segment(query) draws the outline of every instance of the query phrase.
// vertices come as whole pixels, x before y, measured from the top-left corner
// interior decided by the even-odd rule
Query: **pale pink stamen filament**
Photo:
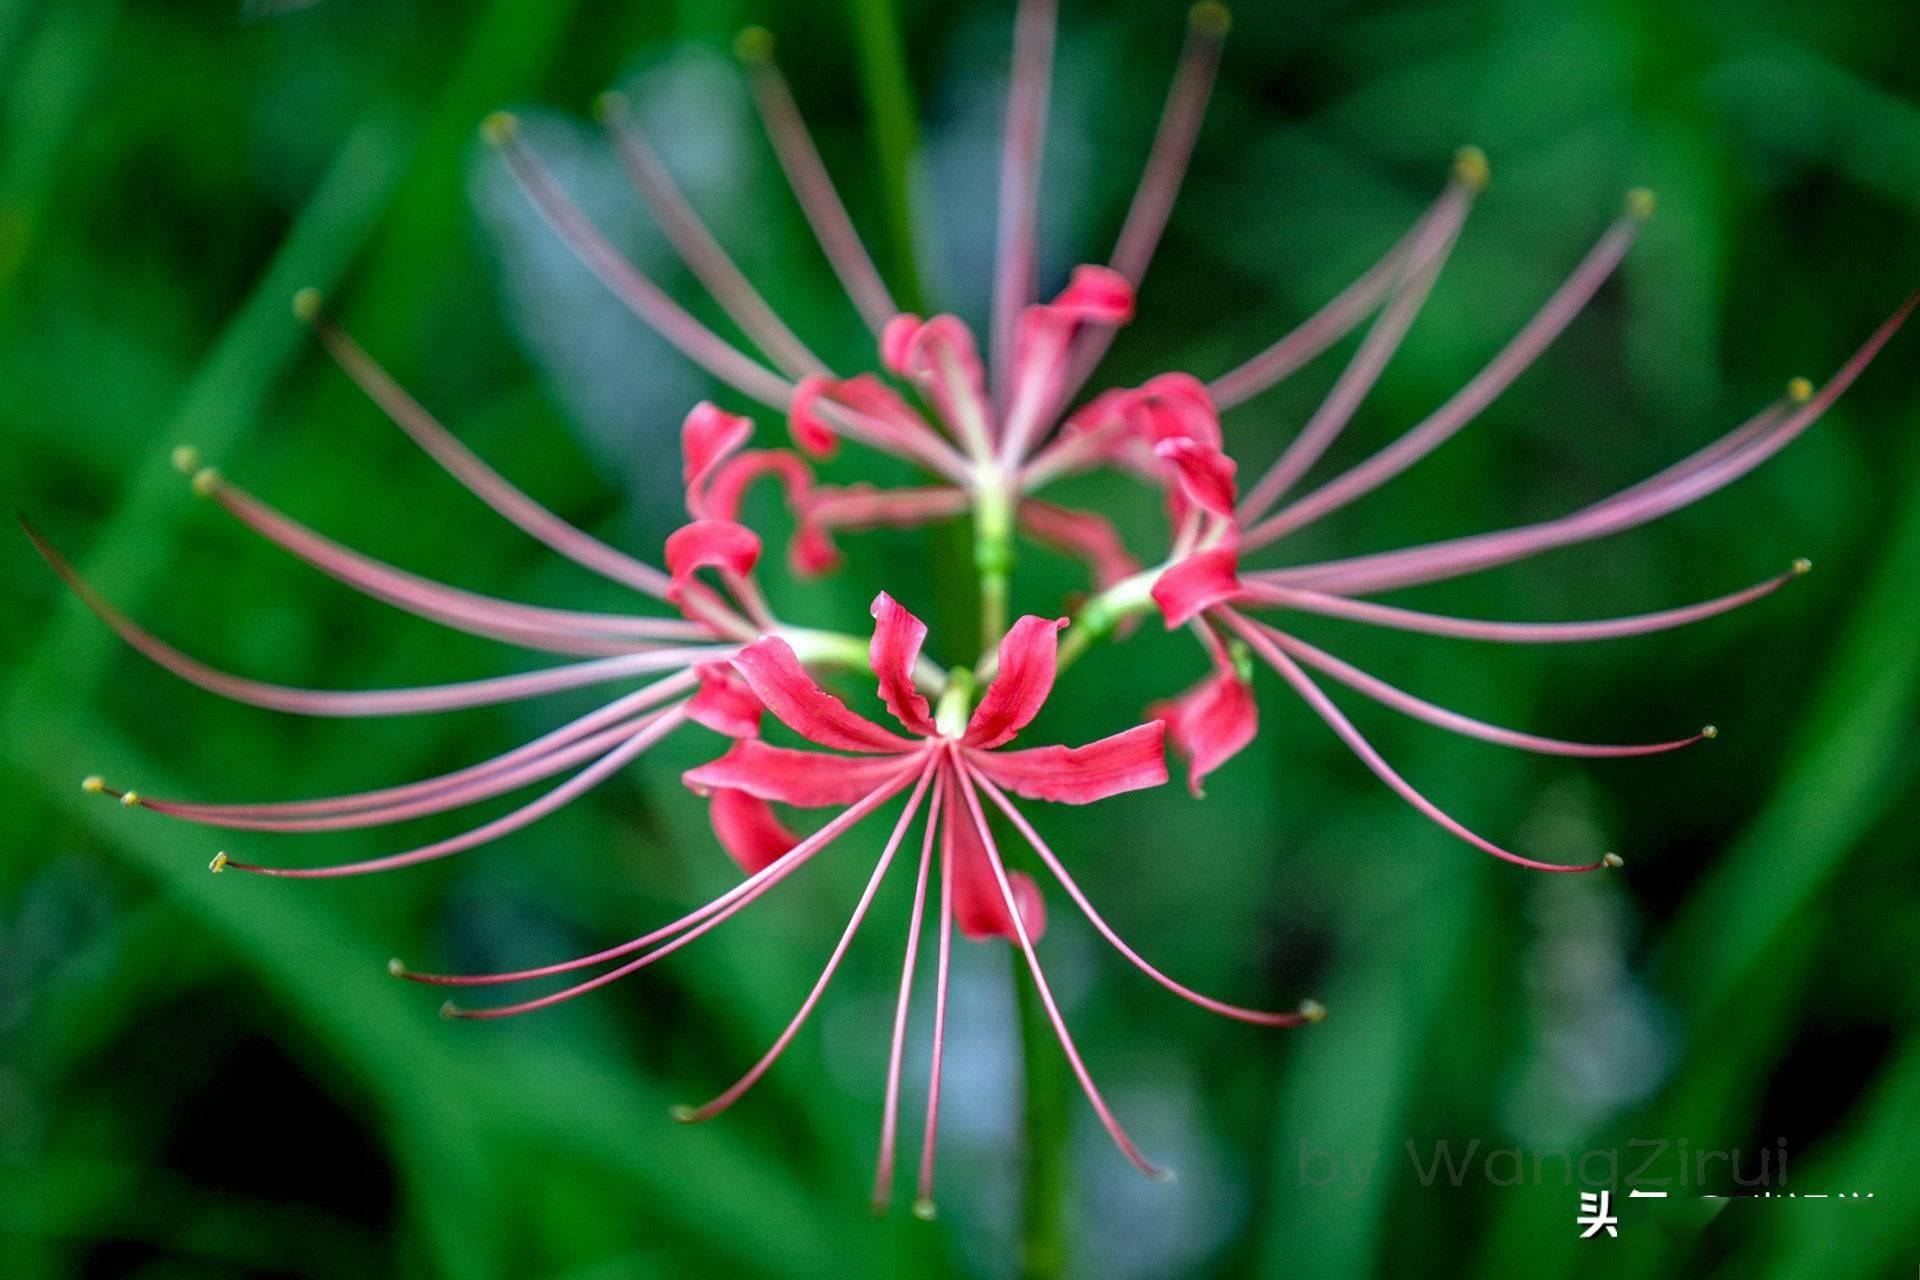
[[[680,619],[656,619],[581,612],[521,604],[462,590],[400,569],[342,545],[310,529],[223,480],[213,485],[211,497],[228,513],[271,542],[336,580],[403,610],[459,630],[551,652],[606,655],[646,648],[649,640],[667,638],[684,640],[708,638],[712,633],[703,625]]]
[[[1361,464],[1331,480],[1246,532],[1242,545],[1254,548],[1298,529],[1380,487],[1434,451],[1473,420],[1546,350],[1588,303],[1628,251],[1646,218],[1637,206],[1618,219],[1559,288],[1490,363],[1423,422]]]
[[[631,181],[649,207],[673,247],[722,308],[772,361],[791,377],[828,373],[826,366],[794,334],[755,289],[698,216],[628,110],[624,98],[611,93],[601,98],[601,115]]]
[[[790,185],[830,265],[861,316],[876,337],[899,310],[855,228],[820,157],[785,80],[768,54],[748,57],[749,78],[758,112]]]
[[[928,788],[938,757],[929,752],[915,787],[880,856],[874,870],[840,938],[818,978],[793,1018],[765,1054],[734,1084],[701,1107],[677,1112],[675,1118],[687,1123],[702,1122],[726,1110],[741,1097],[770,1069],[802,1028],[825,991],[857,933]]]
[[[390,805],[314,816],[215,816],[202,813],[195,807],[139,796],[138,805],[178,819],[229,829],[287,833],[310,833],[384,826],[471,805],[540,781],[575,765],[602,756],[643,730],[652,719],[648,716],[601,731],[509,769],[497,770],[458,786],[442,788],[427,795]]]
[[[974,770],[973,779],[1008,818],[1098,932],[1134,966],[1168,991],[1204,1009],[1234,1019],[1267,1026],[1294,1026],[1309,1020],[1298,1011],[1280,1012],[1263,1011],[1230,1004],[1202,994],[1172,979],[1145,960],[1122,939],[1095,909],[1056,855],[1007,796],[989,779]]]
[[[1824,385],[1798,408],[1782,417],[1770,408],[1727,437],[1661,473],[1662,483],[1645,482],[1559,519],[1425,545],[1268,573],[1267,580],[1346,594],[1361,594],[1436,581],[1517,561],[1547,550],[1601,537],[1641,525],[1701,499],[1738,480],[1786,447],[1824,413],[1864,370],[1920,302],[1920,292],[1908,297]],[[1752,434],[1760,422],[1772,422],[1761,434]],[[1729,448],[1738,435],[1747,437],[1744,444]]]
[[[1148,1160],[1132,1141],[1109,1108],[1080,1055],[1044,975],[988,823],[973,787],[972,772],[961,758],[953,760],[954,773],[996,881],[1004,906],[1044,1009],[1056,1033],[1067,1060],[1103,1127],[1128,1160],[1145,1175],[1160,1182],[1170,1179],[1169,1172]]]
[[[923,915],[936,835],[942,815],[946,780],[943,770],[936,774],[927,813],[922,853],[914,889],[887,1068],[881,1133],[872,1201],[875,1212],[883,1212],[891,1199],[897,1147],[899,1102],[906,1036]]]
[[[311,322],[315,336],[347,376],[423,450],[487,506],[538,541],[571,560],[654,598],[665,599],[671,582],[663,571],[637,560],[569,524],[517,488],[475,454],[410,395],[346,331],[330,320],[316,316]]]
[[[1057,0],[1020,0],[1015,20],[1013,54],[1001,164],[990,343],[995,396],[1003,404],[1009,385],[1019,313],[1034,298],[1041,163],[1045,138],[1057,15]]]
[[[447,1009],[448,1016],[481,1019],[518,1015],[577,997],[654,963],[724,922],[798,869],[872,811],[903,790],[916,774],[911,766],[900,771],[787,852],[713,900],[679,918],[638,937],[591,954],[518,971],[477,974],[440,974],[412,971],[398,965],[389,966],[396,976],[427,985],[472,987],[503,985],[574,972],[626,956],[668,939],[672,941],[613,970],[566,989],[525,1003],[489,1009]]]
[[[956,803],[949,788],[944,789],[941,829],[941,886],[936,963],[935,1001],[926,1110],[914,1213],[927,1220],[934,1216],[933,1195],[942,1082],[954,912],[953,889],[954,864],[953,810]]]
[[[1537,860],[1503,849],[1466,828],[1405,781],[1286,653],[1270,639],[1265,630],[1230,610],[1222,610],[1226,622],[1283,678],[1372,772],[1424,816],[1454,836],[1499,859],[1530,869],[1552,872],[1593,871],[1614,863],[1608,858],[1582,865],[1562,865]]]
[[[1176,70],[1141,177],[1108,263],[1138,289],[1162,236],[1186,172],[1213,87],[1228,20],[1224,7],[1204,2],[1194,7]],[[1055,414],[1084,385],[1112,343],[1118,329],[1101,325],[1077,336],[1070,369],[1051,406]]]
[[[1800,576],[1797,568],[1735,592],[1692,605],[1624,617],[1578,622],[1499,622],[1450,617],[1314,591],[1265,584],[1255,575],[1246,580],[1251,598],[1260,603],[1412,632],[1506,643],[1532,644],[1584,642],[1643,635],[1673,629],[1723,614],[1764,597]]]
[[[625,765],[684,722],[684,710],[680,705],[661,711],[622,744],[557,787],[524,806],[479,827],[416,849],[356,862],[316,868],[272,867],[229,859],[216,864],[265,875],[290,878],[334,878],[385,871],[446,857],[490,842],[526,826],[572,802]]]
[[[351,717],[419,714],[494,705],[724,658],[735,651],[729,646],[666,649],[605,657],[518,674],[429,686],[361,691],[309,690],[249,679],[223,672],[185,654],[141,628],[104,599],[30,526],[26,530],[41,554],[96,615],[144,657],[190,683],[229,699],[273,710],[318,717]]]
[[[1475,189],[1471,183],[1455,180],[1410,252],[1408,269],[1338,380],[1303,428],[1241,502],[1235,516],[1244,524],[1255,520],[1299,480],[1338,438],[1401,344],[1441,272],[1467,216]]]
[[[1254,357],[1208,384],[1210,396],[1221,411],[1238,405],[1288,377],[1345,336],[1385,297],[1409,265],[1408,256],[1448,196],[1445,191],[1379,260],[1307,320]]]
[[[1371,698],[1406,715],[1444,729],[1497,744],[1548,755],[1589,758],[1622,758],[1659,754],[1686,747],[1715,736],[1717,731],[1704,731],[1680,739],[1660,743],[1625,745],[1598,745],[1559,740],[1491,725],[1413,696],[1321,650],[1277,629],[1266,628],[1267,635],[1290,655]]]
[[[534,761],[690,688],[698,678],[690,669],[663,678],[500,756],[436,777],[382,789],[306,801],[222,804],[140,798],[139,805],[192,821],[219,826],[252,819],[284,819],[353,813],[436,795],[478,781],[484,781],[527,762]],[[107,794],[118,795],[112,788],[104,788]]]
[[[508,167],[542,217],[592,273],[642,321],[701,368],[739,392],[774,409],[784,410],[791,396],[793,386],[719,337],[676,303],[620,253],[564,191],[532,150],[519,138],[517,125],[511,124],[489,131]]]

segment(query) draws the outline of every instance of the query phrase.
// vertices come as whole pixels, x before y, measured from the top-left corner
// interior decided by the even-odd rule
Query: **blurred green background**
[[[1416,692],[1494,721],[1603,742],[1668,737],[1715,720],[1720,741],[1673,757],[1592,764],[1517,756],[1348,703],[1391,760],[1472,825],[1549,858],[1620,849],[1620,875],[1534,877],[1478,855],[1412,815],[1269,679],[1260,739],[1193,802],[1180,786],[1036,818],[1107,915],[1146,955],[1200,988],[1255,1005],[1323,998],[1327,1024],[1284,1034],[1222,1022],[1161,994],[1104,947],[1056,891],[1044,956],[1095,1071],[1143,1145],[1182,1173],[1172,1187],[1139,1180],[1074,1101],[1073,1273],[1082,1276],[1899,1276],[1920,1260],[1920,734],[1920,405],[1907,333],[1813,433],[1738,487],[1655,527],[1405,597],[1452,613],[1552,619],[1637,611],[1721,593],[1810,555],[1816,573],[1753,608],[1682,634],[1530,652],[1311,624],[1302,633]],[[12,535],[0,540],[0,1275],[41,1276],[1004,1276],[1017,1266],[1020,1088],[1006,947],[959,952],[938,1223],[870,1219],[865,1203],[909,872],[897,872],[814,1023],[742,1106],[697,1131],[669,1124],[668,1103],[708,1097],[759,1054],[817,974],[882,833],[866,829],[758,909],[636,981],[510,1026],[441,1023],[435,994],[388,980],[388,955],[439,968],[506,968],[593,949],[675,915],[733,879],[677,773],[718,744],[690,731],[578,805],[496,846],[396,875],[312,885],[205,874],[216,847],[287,862],[345,860],[397,847],[385,832],[275,842],[186,827],[80,794],[83,773],[206,799],[295,798],[425,776],[521,742],[588,698],[400,721],[302,721],[218,703],[123,652]],[[488,675],[533,661],[352,598],[193,500],[166,455],[187,441],[267,500],[354,546],[466,587],[521,599],[622,608],[621,594],[535,548],[456,490],[333,370],[286,313],[296,287],[322,286],[347,324],[485,457],[569,517],[650,559],[677,518],[677,421],[708,386],[624,315],[533,221],[473,132],[484,111],[511,105],[584,204],[683,300],[696,297],[583,117],[595,92],[624,86],[696,202],[796,329],[841,368],[867,364],[868,341],[815,252],[751,117],[726,45],[742,23],[766,23],[855,215],[897,283],[905,256],[884,175],[914,145],[926,294],[977,319],[1011,4],[870,0],[591,2],[0,0],[0,486],[124,606],[207,659],[261,677],[343,689]],[[1372,260],[1431,198],[1458,143],[1484,146],[1495,176],[1423,318],[1331,465],[1380,445],[1459,385],[1536,306],[1638,183],[1658,189],[1661,211],[1597,305],[1481,422],[1412,474],[1261,563],[1388,547],[1573,510],[1708,441],[1804,373],[1819,380],[1920,280],[1920,20],[1909,0],[1375,4],[1304,0],[1242,8],[1188,189],[1105,379],[1222,371],[1298,321]],[[1109,248],[1170,75],[1182,5],[1067,3],[1047,176],[1045,284]],[[767,577],[782,615],[856,630],[879,584],[933,620],[936,657],[970,659],[972,594],[959,539],[897,532],[848,539],[847,571],[820,586]],[[1620,1238],[1582,1241],[1558,1152],[1678,1179],[1683,1149],[1786,1160],[1784,1189],[1863,1199],[1618,1201]],[[1150,627],[1071,672],[1031,740],[1077,741],[1118,729],[1201,670],[1192,643]],[[1271,457],[1337,372],[1341,352],[1227,419],[1243,467]],[[1137,550],[1156,551],[1154,500],[1122,481],[1083,481],[1072,496],[1119,510]],[[856,32],[901,28],[913,100],[866,72]],[[1020,569],[1016,607],[1054,609],[1078,573],[1035,552]],[[829,478],[897,478],[848,450]],[[924,1003],[906,1105],[924,1092]],[[1422,1180],[1442,1141],[1463,1173]]]

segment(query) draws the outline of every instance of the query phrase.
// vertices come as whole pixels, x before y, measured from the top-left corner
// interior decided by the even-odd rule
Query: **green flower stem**
[[[982,664],[993,661],[999,642],[1007,630],[1009,582],[1014,562],[1013,501],[1002,484],[982,483],[976,487],[974,508],[975,562],[979,583]]]
[[[1070,1178],[1070,1115],[1071,1091],[1067,1066],[1035,985],[1023,974],[1015,975],[1025,1083],[1025,1190],[1021,1248],[1021,1275],[1028,1280],[1052,1280],[1065,1274],[1068,1251],[1067,1207]]]
[[[1115,584],[1083,605],[1063,634],[1058,653],[1057,670],[1063,671],[1077,661],[1094,642],[1107,636],[1124,620],[1152,611],[1154,605],[1150,593],[1164,566],[1144,571]]]

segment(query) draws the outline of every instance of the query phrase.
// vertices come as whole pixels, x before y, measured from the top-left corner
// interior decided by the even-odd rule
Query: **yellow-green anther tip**
[[[594,100],[593,109],[595,117],[603,122],[625,116],[627,112],[627,100],[624,94],[610,90],[598,95]]]
[[[324,298],[319,289],[309,286],[296,291],[292,299],[292,310],[295,317],[302,323],[311,323],[317,319],[323,306]]]
[[[171,462],[174,468],[183,475],[190,475],[200,469],[202,461],[199,451],[192,445],[182,444],[175,447],[171,452]]]
[[[675,1104],[669,1108],[669,1117],[677,1123],[686,1124],[694,1122],[697,1118],[697,1109],[687,1104]]]
[[[1604,866],[1610,868],[1617,869],[1624,866],[1624,859],[1616,853],[1607,853],[1601,860]]]
[[[517,117],[511,113],[503,111],[495,111],[486,116],[481,123],[480,132],[484,141],[493,146],[501,146],[509,142],[517,135],[519,124]]]
[[[1192,29],[1199,34],[1216,39],[1226,36],[1231,29],[1232,21],[1231,10],[1217,0],[1201,0],[1189,9],[1189,22]]]
[[[1459,148],[1455,153],[1452,169],[1455,179],[1477,192],[1485,189],[1490,179],[1490,165],[1486,155],[1479,147],[1470,145]]]
[[[221,482],[221,475],[217,468],[203,467],[193,475],[191,486],[195,495],[203,498],[210,497],[218,488]]]
[[[1814,392],[1814,387],[1811,381],[1805,377],[1799,376],[1791,379],[1787,386],[1787,395],[1794,403],[1803,404],[1811,398]]]
[[[223,872],[230,860],[226,852],[222,851],[216,853],[209,863],[209,871],[216,874]]]
[[[1300,1016],[1310,1023],[1318,1023],[1324,1021],[1327,1015],[1327,1008],[1317,1000],[1309,999],[1302,1002],[1299,1008]]]
[[[1644,219],[1652,215],[1656,207],[1656,198],[1654,192],[1647,188],[1635,188],[1627,193],[1624,203],[1626,212],[1633,217]]]
[[[1700,731],[1700,737],[1707,740],[1715,740],[1719,735],[1719,731],[1716,725],[1710,724],[1706,724]]]
[[[736,37],[733,46],[735,55],[740,61],[754,65],[766,63],[772,59],[775,42],[774,36],[767,28],[759,26],[748,26],[740,31]]]

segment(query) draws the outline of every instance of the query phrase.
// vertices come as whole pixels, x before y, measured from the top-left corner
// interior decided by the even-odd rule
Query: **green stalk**
[[[1025,1085],[1025,1192],[1021,1247],[1021,1275],[1028,1280],[1053,1280],[1065,1274],[1068,1252],[1067,1206],[1070,1177],[1070,1085],[1067,1066],[1035,985],[1023,974],[1017,974],[1016,983]]]
[[[983,664],[992,661],[997,652],[997,646],[1007,629],[1010,576],[1014,561],[1012,501],[1004,488],[996,484],[981,484],[976,487],[974,504],[975,562],[978,575],[980,598],[981,659]]]

